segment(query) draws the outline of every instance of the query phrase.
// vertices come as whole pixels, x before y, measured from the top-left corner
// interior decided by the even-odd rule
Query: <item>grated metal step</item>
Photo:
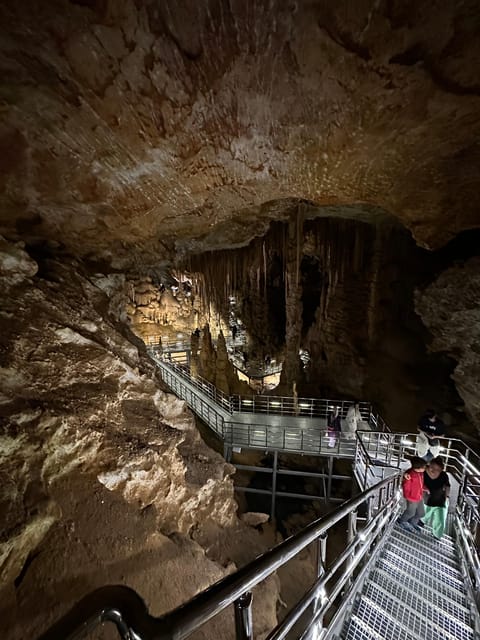
[[[342,634],[342,640],[384,640],[384,638],[377,633],[366,624],[362,619],[355,615],[350,615],[349,622],[347,627]]]
[[[463,585],[460,585],[456,582],[450,584],[445,581],[439,581],[436,576],[431,574],[431,572],[415,571],[411,564],[401,565],[390,558],[383,557],[378,560],[377,566],[395,579],[400,580],[404,583],[409,580],[413,580],[419,584],[423,584],[430,590],[436,591],[442,595],[463,606],[467,606]]]
[[[412,633],[402,625],[398,623],[386,612],[381,610],[375,602],[367,600],[363,595],[354,608],[352,618],[360,619],[363,624],[361,627],[365,628],[376,637],[383,639],[419,640],[419,637]],[[357,640],[364,637],[362,635],[352,636]],[[348,629],[346,639],[350,640],[352,638],[348,634]]]
[[[450,618],[458,621],[469,627],[470,623],[470,613],[465,596],[463,599],[464,603],[454,601],[451,597],[440,593],[436,587],[432,589],[425,585],[423,581],[420,582],[405,575],[394,575],[387,573],[383,568],[376,567],[370,576],[372,581],[380,586],[406,604],[409,605],[412,599],[416,600],[421,599],[430,603],[430,605]]]
[[[407,532],[403,529],[397,524],[392,531],[393,534],[401,533],[416,537],[420,537],[428,539],[438,544],[439,547],[449,551],[455,551],[456,545],[454,538],[445,534],[441,539],[436,539],[433,535],[431,527],[428,525],[425,526],[422,532],[411,533]]]
[[[385,548],[383,556],[414,575],[424,575],[429,573],[433,574],[438,582],[444,582],[452,586],[457,589],[463,590],[463,579],[459,570],[448,566],[440,565],[431,559],[426,561],[418,556],[414,556],[411,552],[397,546],[393,548]]]
[[[458,571],[458,561],[455,555],[447,555],[443,549],[434,546],[430,546],[427,540],[419,538],[411,538],[409,533],[405,533],[405,535],[399,534],[389,540],[386,547],[393,549],[410,550],[410,555],[415,558],[420,558],[420,560],[427,563],[432,562],[437,565],[447,566]]]
[[[359,617],[354,614],[350,616],[348,625],[342,636],[342,640],[385,640],[383,636],[381,636],[370,627]]]
[[[369,581],[364,592],[364,597],[376,603],[382,610],[386,611],[399,623],[403,625],[420,638],[427,640],[436,640],[440,637],[450,640],[473,640],[473,632],[471,627],[463,625],[457,620],[453,619],[437,609],[429,602],[424,600],[416,594],[405,590],[399,591],[394,595],[386,588],[373,581]]]
[[[403,547],[407,547],[413,544],[421,552],[433,557],[441,558],[451,564],[458,566],[458,562],[457,553],[455,547],[446,547],[437,540],[428,534],[420,534],[416,535],[399,529],[394,529],[389,539],[389,542],[394,542]]]

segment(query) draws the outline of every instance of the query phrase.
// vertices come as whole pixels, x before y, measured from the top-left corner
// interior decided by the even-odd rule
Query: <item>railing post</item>
[[[348,522],[348,542],[350,543],[354,538],[356,534],[357,530],[357,510],[350,512]]]
[[[367,525],[370,521],[372,517],[372,510],[373,512],[372,503],[372,496],[368,496],[370,497],[367,500],[367,506],[366,521]]]
[[[234,604],[235,616],[235,622],[236,640],[253,640],[252,602],[253,597],[251,592],[247,592],[236,600]]]
[[[277,477],[278,454],[278,450],[274,450],[273,468],[272,477],[272,488],[271,511],[271,519],[273,520],[275,516],[276,491]]]
[[[317,580],[321,578],[326,571],[326,555],[328,534],[325,533],[319,537],[317,541]],[[315,615],[322,604],[322,600],[317,597],[314,601],[313,609],[313,613],[315,617]],[[323,627],[323,616],[315,619],[318,625]]]
[[[326,559],[326,554],[328,534],[325,533],[318,538],[317,545],[317,578],[321,577],[325,573]]]
[[[328,459],[328,470],[327,491],[327,496],[329,501],[330,501],[331,495],[332,477],[333,471],[333,457],[331,454]]]

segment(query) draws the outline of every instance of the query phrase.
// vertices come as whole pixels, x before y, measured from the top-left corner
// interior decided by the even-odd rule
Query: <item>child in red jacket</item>
[[[425,513],[423,500],[424,486],[424,473],[426,466],[426,461],[418,457],[413,457],[411,461],[411,468],[404,474],[402,482],[403,495],[406,501],[406,508],[399,519],[399,523],[402,528],[408,531],[413,532],[422,530],[418,523]]]

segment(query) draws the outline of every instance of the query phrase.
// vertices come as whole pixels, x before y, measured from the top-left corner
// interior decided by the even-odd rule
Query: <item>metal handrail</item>
[[[353,404],[353,400],[340,400],[309,398],[288,396],[255,395],[245,396],[237,394],[229,395],[216,388],[213,384],[200,376],[193,376],[186,367],[172,362],[167,362],[156,353],[150,352],[152,357],[162,370],[171,369],[187,380],[223,408],[230,407],[230,412],[255,413],[274,415],[285,415],[298,417],[327,418],[330,408],[337,405],[340,409],[339,414],[341,418],[345,418],[349,407]],[[378,415],[373,413],[371,404],[367,402],[360,402],[360,411],[363,421],[376,427],[380,422],[388,428]]]
[[[347,565],[331,588],[330,596],[321,602],[316,614],[329,610],[340,591],[353,575],[356,568],[373,542],[382,535],[383,526],[395,518],[399,497],[398,487],[400,477],[398,473],[345,502],[332,512],[312,523],[300,532],[260,556],[236,572],[227,576],[183,605],[159,618],[150,616],[141,598],[133,591],[124,587],[104,587],[93,592],[76,604],[71,611],[41,636],[40,640],[71,640],[79,638],[102,622],[109,621],[115,623],[121,637],[126,640],[182,640],[230,605],[237,603],[259,584],[314,542],[319,544],[319,557],[316,583],[313,587],[314,595],[321,592],[338,571],[341,565],[348,559]],[[349,538],[346,549],[330,568],[325,565],[327,536],[330,529],[347,516],[349,517]],[[371,518],[363,531],[357,532],[356,525],[358,508],[376,500],[376,509],[368,509]],[[312,602],[312,589],[306,595],[308,602],[303,610]],[[283,632],[279,635],[271,635],[271,638],[285,638]]]
[[[459,484],[459,491],[457,503],[455,507],[454,529],[463,563],[465,576],[469,576],[472,597],[480,609],[480,467],[480,456],[460,439],[443,437],[444,444],[443,453],[446,469]],[[363,487],[367,486],[367,476],[369,468],[379,462],[370,456],[369,447],[373,441],[377,441],[376,450],[378,454],[378,443],[381,437],[387,444],[385,458],[381,461],[389,468],[395,468],[399,469],[406,456],[416,454],[416,434],[381,433],[371,432],[357,432],[358,442],[355,457],[355,468],[360,458],[365,467]],[[480,621],[477,615],[477,621],[480,629]]]
[[[214,402],[220,405],[222,409],[226,410],[230,413],[232,413],[232,408],[231,396],[218,389],[210,382],[200,376],[192,376],[188,370],[184,366],[169,362],[168,364],[160,358],[152,356],[155,361],[162,371],[167,371],[172,370],[179,376],[185,379],[202,393],[206,395]]]
[[[275,450],[314,455],[325,454],[352,458],[355,452],[356,440],[340,434],[335,439],[335,443],[329,444],[329,430],[325,427],[311,426],[306,429],[294,424],[275,425],[253,422],[240,422],[233,420],[228,420],[224,425],[223,439],[226,446],[274,451]]]

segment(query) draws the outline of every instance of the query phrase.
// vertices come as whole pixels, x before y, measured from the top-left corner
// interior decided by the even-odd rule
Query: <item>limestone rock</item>
[[[27,278],[34,276],[37,271],[37,264],[28,255],[23,249],[24,245],[20,243],[13,245],[0,236],[0,275],[3,280],[5,286],[13,286],[19,284]]]
[[[237,519],[231,475],[234,469],[204,444],[184,403],[163,390],[155,368],[141,343],[119,319],[117,303],[110,307],[105,289],[115,298],[115,284],[123,290],[123,279],[90,278],[78,263],[71,266],[49,259],[39,261],[39,268],[21,248],[9,248],[21,277],[12,287],[12,278],[0,280],[2,303],[0,326],[1,431],[0,436],[0,563],[2,612],[0,616],[8,637],[20,638],[37,635],[46,625],[99,582],[92,577],[103,554],[109,564],[126,563],[125,581],[131,584],[142,584],[142,571],[131,554],[141,552],[124,533],[123,518],[150,512],[151,523],[143,529],[139,523],[135,529],[140,538],[153,534],[179,537],[172,543],[195,551],[175,561],[180,574],[176,600],[160,597],[156,588],[156,610],[175,606],[194,591],[185,583],[188,577],[187,564],[198,561],[196,570],[203,574],[208,537],[220,539],[248,528]],[[109,531],[99,531],[100,520],[87,507],[100,492],[108,505],[107,493],[114,494],[118,520],[103,520]],[[220,564],[212,551],[209,568],[202,579],[191,582],[195,591],[220,578],[233,555],[222,555]],[[82,559],[71,545],[97,545]],[[120,574],[105,567],[98,574],[108,580]],[[72,586],[63,596],[55,576]],[[89,579],[83,580],[78,568],[84,563]],[[250,548],[263,549],[261,541],[252,539]],[[88,521],[96,537],[88,543]],[[206,546],[191,543],[194,533]],[[38,592],[45,593],[40,604]],[[92,564],[90,553],[98,557]],[[139,582],[132,578],[137,571]],[[101,510],[102,501],[94,508]]]
[[[465,404],[467,414],[480,432],[480,401],[478,393],[480,382],[480,258],[473,258],[464,264],[459,264],[442,273],[435,281],[422,292],[416,292],[416,310],[433,336],[431,349],[435,351],[445,351],[458,362],[453,374],[456,387]]]
[[[254,512],[248,512],[241,515],[241,520],[247,524],[255,527],[262,524],[266,523],[269,519],[269,515],[264,513]]]

